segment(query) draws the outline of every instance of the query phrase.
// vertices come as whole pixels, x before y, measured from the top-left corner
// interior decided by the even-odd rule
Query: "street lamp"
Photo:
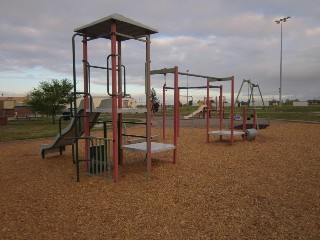
[[[188,93],[188,74],[187,76],[187,106],[189,106],[189,105],[188,96],[189,98]],[[190,70],[185,71],[188,73]]]
[[[279,97],[279,106],[283,105],[282,104],[282,23],[287,21],[290,17],[291,18],[289,15],[288,17],[282,18],[278,20],[275,21],[276,23],[281,25],[281,42],[280,59],[280,80]]]

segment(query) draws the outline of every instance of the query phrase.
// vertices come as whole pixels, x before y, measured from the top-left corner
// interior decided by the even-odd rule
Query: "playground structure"
[[[190,114],[186,116],[184,116],[184,119],[188,120],[188,119],[193,117],[197,114],[201,114],[200,113],[205,111],[205,108],[208,106],[204,104],[200,105],[199,105],[198,109]]]
[[[194,117],[194,115],[198,114],[198,117],[201,118],[206,118],[206,112],[208,109],[209,113],[209,118],[210,118],[214,115],[211,113],[218,113],[219,109],[219,105],[220,106],[218,102],[219,102],[217,95],[214,102],[213,100],[209,100],[209,107],[206,107],[208,106],[204,103],[207,103],[206,97],[205,96],[203,101],[201,100],[198,101],[199,105],[199,108],[193,113],[189,115],[184,117],[185,119],[189,119],[191,116]],[[223,118],[225,114],[224,109],[225,98],[223,95],[222,102],[222,104]],[[214,88],[218,88],[220,87],[214,86],[212,87]],[[212,101],[215,103],[213,106]],[[204,105],[204,108],[201,106]],[[219,116],[219,115],[220,114],[216,115]]]
[[[124,165],[124,151],[126,150],[145,154],[146,158],[147,177],[150,178],[151,166],[151,158],[153,153],[173,150],[172,162],[177,163],[177,148],[180,129],[179,106],[179,89],[207,89],[206,102],[200,110],[206,109],[206,130],[207,142],[209,142],[209,135],[218,135],[222,141],[222,136],[230,136],[230,144],[233,144],[234,136],[240,135],[245,140],[246,130],[244,126],[242,131],[234,131],[234,117],[229,117],[230,129],[223,129],[223,93],[222,82],[231,81],[231,116],[234,116],[234,77],[220,78],[180,72],[177,66],[158,70],[150,70],[150,35],[158,32],[156,30],[118,14],[114,14],[76,29],[72,39],[73,63],[73,104],[71,117],[73,118],[68,127],[60,132],[51,144],[41,146],[40,151],[44,159],[46,153],[59,151],[61,155],[67,145],[72,145],[72,155],[77,171],[77,181],[80,181],[80,163],[85,161],[87,174],[110,178],[111,174],[114,181],[119,181],[119,165]],[[122,41],[135,40],[145,43],[145,87],[146,109],[124,108],[122,98],[126,97],[126,69],[122,62]],[[151,84],[150,75],[161,74],[165,76],[169,73],[173,74],[173,87],[168,87],[164,83],[163,90],[162,139],[166,139],[165,90],[174,89],[174,115],[173,144],[153,142],[154,138],[151,133],[151,120],[152,104],[150,100]],[[108,102],[102,101],[98,108],[94,108],[90,85],[90,73],[92,68],[106,70],[107,93],[111,98]],[[88,57],[88,43],[96,39],[106,39],[111,41],[111,52],[107,57],[107,66],[90,65]],[[220,88],[219,105],[219,131],[211,131],[209,125],[210,111],[208,106],[211,105],[209,93],[211,88]],[[112,136],[108,139],[106,121],[104,121],[104,137],[91,136],[90,129],[98,122],[98,118],[101,113],[111,114],[110,124],[112,128]],[[82,46],[83,89],[78,89],[77,82],[76,51],[76,41],[77,37],[81,38]],[[189,76],[206,79],[208,85],[197,87],[179,87],[179,75]],[[126,123],[143,125],[145,129],[145,135],[138,135],[128,134],[124,128]],[[137,112],[145,113],[145,122],[125,122],[123,114]],[[83,95],[83,108],[78,109],[76,103],[78,95]],[[84,157],[80,153],[80,142],[84,143]],[[139,141],[131,140],[127,142],[126,137],[136,137]],[[218,86],[213,86],[209,83],[222,83]]]
[[[257,84],[252,83],[250,79],[246,80],[247,79],[243,79],[243,80],[236,98],[235,103],[239,103],[239,97],[242,91],[244,84],[247,84],[247,98],[246,105],[248,109],[248,111],[251,111],[251,113],[247,119],[248,120],[249,120],[253,119],[252,124],[248,124],[248,129],[249,127],[253,128],[258,129],[261,127],[265,127],[270,126],[270,122],[268,114],[259,85]],[[257,110],[258,110],[260,109],[264,110],[264,111],[266,115],[267,124],[261,125],[258,121]],[[256,106],[256,102],[255,95],[257,95],[255,92],[255,88],[256,90],[257,88],[259,97],[262,103],[262,108],[260,108]]]
[[[80,162],[86,162],[86,170],[89,175],[104,172],[111,174],[114,181],[119,181],[119,165],[124,165],[123,154],[124,150],[139,152],[145,154],[147,166],[147,177],[150,177],[151,165],[151,154],[159,152],[173,150],[173,163],[177,162],[177,135],[174,135],[174,143],[170,144],[157,142],[152,142],[151,132],[150,69],[150,35],[158,32],[157,30],[137,22],[118,14],[113,14],[109,16],[75,29],[75,33],[72,38],[73,64],[73,81],[74,85],[73,94],[73,110],[71,116],[73,119],[68,127],[59,134],[52,144],[42,146],[40,150],[44,158],[45,152],[58,151],[62,152],[67,144],[72,144],[72,151],[73,161],[76,165],[77,171],[77,181],[79,181]],[[126,70],[121,61],[122,57],[122,42],[133,39],[145,43],[145,85],[146,109],[122,108],[122,98],[126,96],[126,86],[127,82],[125,74]],[[98,108],[93,108],[90,86],[90,70],[93,68],[101,69],[107,71],[107,92],[111,99],[111,107],[104,107],[103,101]],[[145,121],[137,123],[145,126],[145,136],[136,136],[144,138],[144,142],[140,142],[131,144],[124,144],[123,136],[129,136],[129,134],[123,134],[123,124],[126,123],[123,119],[123,113],[130,113],[143,112],[146,116]],[[107,66],[98,66],[90,64],[88,58],[88,43],[96,39],[106,39],[111,41],[111,54],[107,56]],[[91,136],[90,129],[95,123],[100,113],[111,113],[112,138],[107,138],[106,127],[106,122],[104,122],[104,138],[99,138]],[[76,38],[80,37],[82,42],[83,89],[78,90],[77,81],[76,54]],[[76,100],[78,95],[83,95],[83,110],[77,110]],[[80,142],[84,142],[84,158],[79,154]],[[178,102],[175,102],[174,108],[177,114]],[[176,95],[175,99],[179,100]]]
[[[229,119],[230,125],[229,129],[225,129],[223,125],[223,105],[222,107],[223,101],[223,87],[224,86],[220,85],[219,107],[219,130],[210,130],[209,119],[209,112],[207,111],[206,125],[207,133],[207,143],[209,143],[210,139],[210,135],[217,135],[221,138],[219,139],[222,140],[223,136],[229,136],[230,138],[230,144],[232,145],[234,141],[234,136],[241,136],[244,141],[245,139],[246,130],[243,125],[243,131],[236,131],[234,128],[234,114],[235,110],[234,93],[234,76],[230,76],[232,77],[220,78],[208,78],[207,81],[207,85],[208,87],[211,82],[217,82],[221,83],[229,81],[231,82],[231,92],[230,90],[231,98],[231,104],[230,115]],[[210,94],[209,87],[207,89],[207,105],[209,105]]]
[[[193,117],[197,114],[201,115],[199,114],[202,112],[204,113],[208,108],[210,112],[212,110],[210,102],[209,108],[204,104],[200,104],[198,109],[189,115],[188,116],[184,116],[184,120],[185,118],[186,120]],[[165,110],[166,96],[166,92],[168,89],[173,90],[176,88],[167,86],[166,81],[165,79],[165,82],[163,86],[163,102],[162,115],[164,116],[166,115]],[[178,93],[176,94],[179,94],[179,104],[181,95],[180,94],[180,90],[189,89],[206,89],[207,87],[207,86],[189,87],[191,86],[185,87],[179,87],[178,85]],[[219,88],[219,86],[209,86],[209,88]],[[166,80],[166,73],[164,73],[165,78]],[[184,74],[188,74],[189,76],[189,72]],[[165,124],[165,117],[164,119],[163,118]]]
[[[112,144],[113,180],[118,182],[119,176],[118,164],[123,165],[123,150],[129,150],[139,152],[146,154],[147,170],[147,176],[150,177],[151,165],[151,153],[173,150],[173,162],[177,162],[177,136],[174,136],[174,144],[168,144],[156,142],[151,142],[151,111],[150,92],[151,88],[150,77],[150,35],[159,32],[154,29],[118,14],[114,14],[79,28],[75,29],[76,34],[74,35],[73,39],[77,36],[83,36],[83,59],[85,106],[88,107],[89,94],[88,87],[90,85],[87,70],[88,63],[87,54],[87,42],[99,38],[105,38],[111,40],[111,53],[107,58],[107,90],[108,94],[112,99],[112,109],[106,109],[100,108],[99,112],[107,112],[111,113],[112,119]],[[145,81],[146,109],[142,110],[146,112],[145,131],[145,142],[123,145],[123,115],[124,111],[121,98],[126,95],[126,81],[125,74],[122,80],[122,66],[121,62],[122,56],[121,42],[132,39],[145,43]],[[85,155],[85,160],[87,163],[92,160],[89,155],[88,140],[86,140]],[[85,138],[90,136],[88,125],[88,121],[85,121],[86,130],[84,134]],[[77,141],[82,138],[79,135],[75,137],[76,148],[78,148]],[[111,71],[111,82],[112,88],[110,89],[109,71]],[[125,112],[137,112],[133,109],[126,109]],[[74,69],[74,83],[76,83],[76,75]],[[80,161],[78,156],[76,156],[76,162]],[[111,58],[111,67],[109,67],[109,61]],[[74,89],[74,95],[78,92]]]
[[[206,111],[209,111],[209,115],[211,118],[211,112],[213,111],[217,111],[218,107],[217,106],[217,102],[216,100],[216,105],[214,109],[213,107],[210,99],[209,103],[210,105],[208,106],[205,104],[206,100],[203,101],[199,100],[198,103],[199,103],[199,107],[195,111],[190,114],[186,116],[184,116],[184,119],[187,120],[194,117],[194,116],[198,114],[199,118],[201,118],[199,117],[205,118],[206,114],[205,115]],[[216,88],[220,88],[215,86],[210,86],[211,89],[211,87]],[[197,89],[203,88],[207,88],[205,87],[200,87]]]
[[[79,135],[81,135],[85,132],[84,125],[84,118],[79,118],[78,122],[77,120],[76,122],[77,118],[72,118],[68,126],[63,129],[61,129],[61,119],[63,119],[64,118],[60,118],[59,123],[59,128],[60,128],[59,132],[55,138],[54,138],[50,144],[42,144],[40,147],[40,155],[41,153],[43,159],[45,158],[46,154],[51,153],[59,152],[61,156],[64,150],[65,152],[65,147],[69,145],[72,145],[73,141],[73,137],[75,133],[75,130],[79,131]],[[94,113],[88,115],[89,119],[89,129],[93,128],[95,121],[96,123],[100,114],[99,112],[92,112]],[[79,109],[77,113],[77,116],[84,116],[85,111],[83,107],[83,100],[81,104],[80,103]]]
[[[222,136],[230,136],[230,144],[233,144],[235,134],[236,135],[241,135],[244,141],[246,132],[247,131],[234,131],[234,118],[232,117],[229,118],[230,124],[230,130],[223,130],[223,89],[222,85],[216,86],[209,85],[213,83],[219,82],[220,83],[227,81],[231,81],[231,116],[235,115],[234,114],[234,77],[219,78],[210,76],[205,76],[203,75],[180,72],[179,73],[177,65],[173,68],[164,68],[159,70],[155,70],[151,71],[151,75],[158,74],[163,74],[166,80],[166,74],[170,73],[174,75],[175,83],[174,87],[168,87],[164,83],[163,90],[163,112],[162,116],[163,120],[163,139],[165,139],[166,131],[166,124],[165,101],[165,89],[173,89],[175,94],[175,103],[180,101],[177,99],[179,96],[179,89],[186,89],[178,86],[178,81],[179,75],[184,75],[189,76],[206,79],[208,84],[204,87],[194,87],[197,88],[206,88],[207,94],[206,100],[207,98],[206,106],[210,106],[210,97],[209,93],[211,88],[220,88],[219,105],[219,131],[210,131],[209,116],[210,118],[210,111],[206,111],[206,122],[207,138],[207,142],[209,142],[209,134],[219,135],[222,141]],[[179,105],[175,108],[174,119],[174,125],[178,127],[174,130],[177,131],[176,135],[179,136],[180,123],[179,112]]]

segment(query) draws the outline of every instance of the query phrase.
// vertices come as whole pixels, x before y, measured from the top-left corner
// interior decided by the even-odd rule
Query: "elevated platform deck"
[[[155,142],[151,142],[151,153],[156,153],[165,151],[174,150],[175,148],[176,147],[172,144],[168,144]],[[136,152],[147,153],[147,142],[142,142],[140,143],[139,143],[123,145],[122,148],[123,149],[134,151]]]
[[[145,113],[148,111],[144,108],[118,108],[117,113]],[[112,113],[112,108],[96,108],[91,110],[93,111],[91,112],[108,113]],[[90,112],[90,109],[85,110],[88,112]]]
[[[216,135],[225,136],[231,136],[231,130],[216,130],[214,131],[209,131],[208,134]],[[241,131],[233,131],[233,135],[236,136],[241,136],[245,134],[245,132]]]

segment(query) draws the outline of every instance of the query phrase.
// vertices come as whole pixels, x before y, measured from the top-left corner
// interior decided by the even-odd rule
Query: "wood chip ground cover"
[[[125,151],[126,167],[120,167],[120,181],[115,183],[88,176],[82,171],[80,184],[76,182],[76,169],[72,163],[70,147],[63,156],[52,155],[43,160],[38,153],[40,144],[50,142],[51,138],[23,141],[18,141],[0,144],[1,152],[0,184],[1,190],[0,203],[0,239],[195,239],[320,239],[320,151],[319,144],[320,124],[284,123],[277,123],[260,131],[256,140],[249,142],[242,142],[238,136],[234,145],[230,146],[228,141],[218,141],[218,137],[210,136],[210,143],[206,143],[205,129],[196,128],[181,128],[178,149],[178,164],[171,164],[172,152],[153,154],[152,180],[146,180],[146,170],[144,155]]]

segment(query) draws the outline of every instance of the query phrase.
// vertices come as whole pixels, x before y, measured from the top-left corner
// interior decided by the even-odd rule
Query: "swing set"
[[[265,128],[269,126],[270,126],[270,122],[268,114],[259,85],[257,84],[252,83],[250,79],[246,80],[247,79],[243,79],[242,83],[236,98],[235,102],[239,104],[239,97],[243,88],[244,84],[247,84],[247,100],[246,105],[248,109],[251,113],[247,114],[250,116],[246,119],[250,121],[253,117],[253,121],[252,125],[248,124],[247,128],[254,128],[259,130],[261,128]],[[259,124],[258,121],[257,110],[259,110],[259,108],[263,110],[266,116],[267,122],[267,124]],[[257,107],[256,104],[255,96],[256,96],[255,90],[258,90],[258,98],[259,96],[262,103],[262,108]]]

